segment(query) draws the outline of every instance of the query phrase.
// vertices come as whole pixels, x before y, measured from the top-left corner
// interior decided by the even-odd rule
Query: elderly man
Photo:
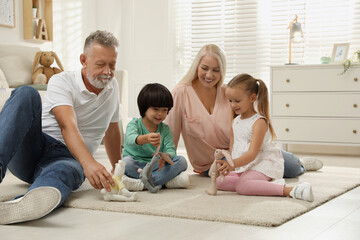
[[[6,103],[0,115],[0,183],[4,177],[8,168],[15,176],[31,185],[25,194],[12,201],[0,203],[0,224],[7,224],[32,220],[43,217],[64,203],[71,192],[80,187],[86,177],[95,189],[105,189],[110,192],[110,184],[114,186],[114,181],[105,167],[96,161],[92,156],[103,139],[113,169],[115,164],[121,157],[121,138],[118,124],[120,116],[119,105],[119,94],[117,82],[113,79],[118,51],[118,41],[111,33],[104,31],[97,31],[90,34],[85,41],[84,51],[79,58],[83,69],[73,72],[64,72],[54,75],[49,81],[47,95],[42,109],[41,99],[37,91],[31,87],[25,86],[15,89]]]

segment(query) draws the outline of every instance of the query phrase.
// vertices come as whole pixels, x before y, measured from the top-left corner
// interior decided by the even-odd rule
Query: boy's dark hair
[[[149,107],[159,107],[163,108],[164,107],[168,108],[168,113],[173,106],[173,99],[171,93],[166,87],[161,84],[157,83],[151,83],[146,85],[145,85],[141,90],[138,96],[137,101],[137,102],[141,117],[144,117],[146,112]]]

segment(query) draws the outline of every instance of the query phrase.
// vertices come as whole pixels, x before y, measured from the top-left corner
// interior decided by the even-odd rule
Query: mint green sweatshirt
[[[150,133],[144,125],[142,119],[143,118],[133,118],[128,124],[126,130],[125,140],[123,153],[123,157],[130,156],[134,157],[137,161],[146,163],[151,161],[153,153],[155,153],[156,147],[149,143],[142,145],[138,145],[136,142],[137,136],[142,135],[148,134]],[[161,137],[161,144],[159,152],[169,153],[172,160],[176,155],[175,145],[173,141],[173,135],[168,125],[162,122],[158,126],[156,133],[160,133]]]

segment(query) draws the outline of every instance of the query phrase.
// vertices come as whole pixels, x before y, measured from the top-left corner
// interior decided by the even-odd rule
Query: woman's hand
[[[218,169],[219,172],[225,176],[227,176],[230,172],[235,170],[234,167],[231,166],[227,161],[223,160],[216,160],[216,163],[221,165],[220,166]]]

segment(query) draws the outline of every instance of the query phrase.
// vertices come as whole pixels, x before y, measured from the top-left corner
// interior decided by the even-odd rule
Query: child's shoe
[[[17,199],[6,202],[0,202],[0,224],[8,224],[21,222],[33,220],[38,219],[48,214],[57,207],[60,202],[61,198],[61,194],[59,190],[53,187],[40,187],[31,190],[22,197]]]
[[[316,171],[322,168],[323,167],[323,163],[319,160],[315,158],[311,157],[303,157],[305,158],[300,158],[300,161],[307,171]]]
[[[290,196],[293,198],[300,199],[311,202],[315,200],[314,199],[311,184],[307,182],[303,182],[293,187],[292,191],[290,192]]]
[[[189,187],[190,183],[190,181],[188,175],[184,172],[182,172],[174,178],[167,182],[165,185],[168,188],[185,188]]]
[[[144,184],[140,179],[136,179],[128,177],[129,176],[124,175],[122,178],[122,182],[123,182],[127,190],[132,191],[142,191],[144,188]]]

